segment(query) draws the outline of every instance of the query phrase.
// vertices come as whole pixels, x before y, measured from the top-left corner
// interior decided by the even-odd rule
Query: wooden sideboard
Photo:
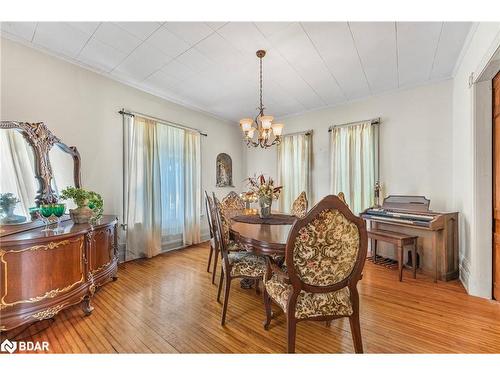
[[[118,259],[117,252],[117,218],[113,216],[105,216],[94,227],[89,224],[74,224],[70,219],[61,223],[62,231],[57,234],[49,234],[42,232],[40,227],[9,235],[0,238],[0,331],[6,331],[28,323],[51,318],[67,307],[80,303],[85,314],[90,314],[92,310],[91,299],[97,288],[110,280],[116,280]]]

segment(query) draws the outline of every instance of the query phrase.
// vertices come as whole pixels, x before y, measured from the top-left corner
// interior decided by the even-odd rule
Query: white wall
[[[335,108],[329,108],[281,119],[285,124],[285,133],[313,129],[313,168],[312,177],[314,202],[331,193],[329,183],[329,137],[328,128],[332,125],[373,118],[381,117],[380,138],[380,178],[383,190],[382,195],[395,194],[424,195],[431,199],[431,208],[438,211],[451,209],[452,205],[451,193],[452,167],[452,131],[451,126],[452,104],[452,81],[447,81],[403,91],[389,93],[372,97]],[[247,174],[264,172],[273,176],[277,176],[277,154],[275,149],[263,151],[250,149],[247,153]]]
[[[233,189],[215,187],[215,161],[217,153],[224,152],[230,155],[233,161],[233,181],[238,191],[244,176],[245,155],[242,146],[242,139],[238,125],[189,109],[109,79],[80,67],[3,38],[0,45],[1,51],[1,119],[32,122],[45,122],[51,131],[67,144],[76,146],[81,154],[82,164],[82,181],[84,187],[102,193],[105,203],[104,210],[106,214],[117,214],[121,219],[122,209],[122,116],[117,113],[122,107],[196,128],[208,133],[208,137],[202,137],[202,187],[210,192],[214,191],[221,196]],[[201,223],[206,224],[204,218]]]
[[[475,164],[477,160],[476,135],[474,124],[476,98],[474,96],[475,87],[469,87],[469,76],[478,77],[489,59],[499,45],[500,36],[500,23],[479,23],[471,32],[469,42],[465,45],[461,60],[453,80],[453,208],[460,212],[460,273],[462,281],[470,294],[491,298],[491,263],[492,249],[491,240],[481,241],[479,230],[485,229],[491,239],[491,209],[478,206],[478,199],[482,199],[491,203],[491,195],[479,197],[475,187],[476,172],[480,169]],[[489,216],[487,228],[478,226],[481,220],[477,216],[478,210]],[[482,135],[489,139],[491,148],[491,129],[489,135]]]

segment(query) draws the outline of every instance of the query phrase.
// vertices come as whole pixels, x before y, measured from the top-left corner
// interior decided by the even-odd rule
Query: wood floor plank
[[[92,301],[94,312],[85,318],[79,305],[72,307],[55,316],[55,321],[44,330],[37,332],[46,322],[37,323],[23,334],[24,338],[49,341],[51,353],[280,353],[286,351],[286,323],[284,314],[274,307],[275,315],[268,332],[263,329],[264,312],[262,295],[256,295],[254,290],[241,289],[237,280],[232,282],[226,326],[220,327],[221,304],[216,301],[217,287],[210,282],[211,276],[206,270],[208,248],[207,243],[164,254],[151,259],[138,260],[119,265],[118,281],[107,284],[97,292]],[[431,279],[421,275],[415,280],[406,271],[403,282],[397,281],[397,271],[366,262],[363,280],[359,283],[361,327],[365,353],[500,353],[500,303],[469,296],[458,281],[432,283]],[[353,353],[353,348],[348,319],[334,321],[330,328],[321,322],[302,322],[298,324],[296,350],[300,353]]]

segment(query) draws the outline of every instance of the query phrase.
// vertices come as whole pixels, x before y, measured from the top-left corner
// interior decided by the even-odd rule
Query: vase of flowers
[[[15,207],[20,201],[14,194],[10,193],[2,193],[0,196],[0,213],[2,217],[0,223],[5,224],[15,224],[24,222],[26,219],[26,217],[14,214]]]
[[[80,188],[68,187],[66,189],[62,190],[60,198],[63,199],[72,199],[77,206],[77,209],[69,209],[70,216],[73,222],[77,224],[88,223],[89,221],[96,222],[102,217],[103,211],[103,202],[102,198],[98,193]]]
[[[263,174],[257,177],[249,177],[248,179],[249,185],[251,190],[257,198],[260,206],[260,211],[259,216],[262,218],[266,218],[270,217],[271,213],[271,209],[273,200],[278,199],[282,186],[275,187],[273,179],[269,177],[267,181]]]

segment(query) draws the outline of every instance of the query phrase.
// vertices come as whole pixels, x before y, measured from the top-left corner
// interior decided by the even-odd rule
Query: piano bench
[[[404,265],[404,247],[408,245],[412,245],[412,264],[413,278],[416,279],[417,263],[417,244],[418,236],[413,236],[395,232],[384,230],[372,229],[367,231],[369,239],[373,240],[372,254],[374,263],[376,263],[377,251],[377,242],[380,241],[389,243],[394,245],[396,248],[398,260],[399,281],[402,281],[402,276]]]

